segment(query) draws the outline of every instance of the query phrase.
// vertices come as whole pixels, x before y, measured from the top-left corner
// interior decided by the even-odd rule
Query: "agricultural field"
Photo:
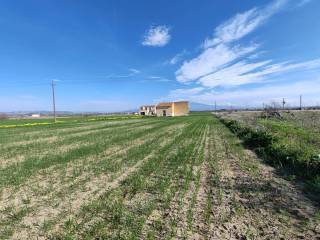
[[[210,113],[197,113],[187,117],[161,118],[120,117],[116,118],[66,119],[55,124],[45,124],[11,123],[7,120],[0,128],[0,239],[320,239],[320,216],[319,205],[303,191],[300,186],[278,174],[275,168],[265,164],[254,152],[245,148],[243,142],[223,124],[221,120]]]

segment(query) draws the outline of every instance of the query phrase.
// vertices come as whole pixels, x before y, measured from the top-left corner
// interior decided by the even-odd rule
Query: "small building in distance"
[[[143,105],[145,106],[141,106],[139,110],[139,114],[145,116],[155,116],[156,114],[156,106],[154,105]]]
[[[165,102],[159,103],[156,107],[156,115],[159,116],[185,116],[189,114],[189,102],[187,101],[180,101],[176,102]]]
[[[31,118],[40,118],[42,116],[39,114],[31,114]]]

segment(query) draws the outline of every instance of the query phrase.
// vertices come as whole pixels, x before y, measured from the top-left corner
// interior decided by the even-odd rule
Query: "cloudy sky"
[[[15,0],[2,0],[0,4],[0,27],[1,31],[0,44],[0,111],[35,110],[49,110],[51,105],[51,94],[50,81],[55,80],[58,110],[85,111],[110,111],[134,109],[141,104],[146,104],[169,100],[185,100],[212,105],[216,101],[218,105],[243,106],[261,106],[263,102],[280,101],[283,97],[292,106],[297,104],[301,94],[306,105],[320,104],[320,27],[318,27],[320,7],[320,0],[277,0],[271,1],[261,0],[243,1],[181,0],[143,1],[117,0],[103,1],[73,0],[69,1],[61,0],[50,1],[36,0],[23,1]]]

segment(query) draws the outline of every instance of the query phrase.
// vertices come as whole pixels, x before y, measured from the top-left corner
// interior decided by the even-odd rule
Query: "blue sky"
[[[186,100],[212,105],[216,100],[219,105],[248,106],[260,106],[264,102],[278,101],[284,97],[291,106],[297,104],[301,93],[305,104],[320,104],[320,27],[318,27],[320,7],[320,1],[315,0],[235,1],[231,0],[219,1],[204,0],[196,1],[187,0],[173,1],[142,1],[116,0],[112,1],[64,0],[47,1],[37,0],[3,0],[0,4],[0,27],[1,31],[0,44],[0,111],[35,110],[51,110],[51,96],[50,81],[56,79],[57,110],[84,111],[111,111],[133,109],[142,104],[154,103],[167,100]]]

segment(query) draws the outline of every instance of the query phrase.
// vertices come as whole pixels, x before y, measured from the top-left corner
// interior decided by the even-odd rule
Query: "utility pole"
[[[55,98],[55,83],[53,79],[51,83],[52,90],[52,94],[53,108],[54,122],[56,122],[56,113]]]
[[[300,95],[300,110],[302,110],[302,95]]]
[[[215,113],[217,111],[217,107],[216,102],[215,100]]]
[[[285,106],[286,102],[284,98],[283,97],[282,105],[283,111],[285,108]]]

